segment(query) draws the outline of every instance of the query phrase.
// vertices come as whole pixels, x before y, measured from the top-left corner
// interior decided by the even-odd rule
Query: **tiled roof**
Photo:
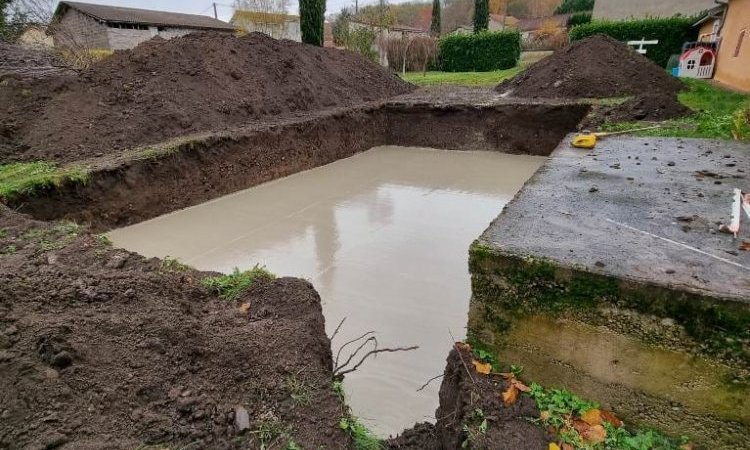
[[[202,29],[234,30],[233,26],[227,23],[208,16],[150,10],[84,3],[65,1],[61,1],[56,10],[55,17],[62,15],[69,7],[82,13],[104,22],[124,23]]]

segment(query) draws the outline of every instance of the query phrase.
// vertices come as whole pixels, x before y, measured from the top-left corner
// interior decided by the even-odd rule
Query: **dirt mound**
[[[54,52],[43,48],[37,48],[25,47],[0,41],[0,81],[10,78],[19,79],[37,79],[51,76],[68,75],[74,74],[74,71],[70,70],[64,62],[60,60]]]
[[[665,70],[619,41],[605,35],[596,35],[586,39],[575,42],[533,65],[513,79],[505,81],[495,88],[500,92],[511,91],[510,95],[517,97],[552,98],[601,98],[630,96],[645,93],[664,93],[675,94],[683,88],[683,84],[677,79],[667,74]]]
[[[337,426],[344,407],[331,388],[331,350],[325,332],[319,297],[308,281],[287,278],[255,283],[238,302],[250,302],[250,311],[243,314],[236,303],[220,299],[200,286],[201,273],[115,249],[69,224],[34,222],[0,205],[0,418],[0,449],[131,449],[158,443],[160,448],[259,448],[261,440],[283,449],[291,439],[305,448],[350,448],[351,438]]]
[[[197,132],[220,130],[252,120],[289,113],[356,104],[381,99],[411,91],[414,87],[381,67],[352,52],[316,47],[255,33],[242,37],[213,33],[197,33],[167,41],[157,38],[142,44],[133,50],[117,52],[74,77],[65,77],[30,85],[14,84],[0,89],[0,104],[9,105],[5,120],[0,121],[0,129],[13,136],[14,147],[7,145],[0,152],[0,161],[40,159],[71,161],[153,143]]]
[[[606,121],[626,121],[630,120],[653,121],[659,121],[684,116],[691,113],[691,110],[677,101],[674,95],[662,93],[655,93],[636,96],[609,110],[606,117]]]
[[[449,354],[446,367],[440,389],[440,405],[436,413],[437,421],[436,425],[426,424],[419,424],[386,443],[389,450],[427,450],[473,448],[500,450],[548,450],[550,438],[542,427],[534,424],[530,419],[539,417],[539,411],[533,399],[522,394],[512,406],[505,406],[500,394],[507,389],[508,385],[501,377],[480,375],[476,373],[469,374],[467,367],[471,367],[472,353],[467,350],[452,349]],[[479,431],[479,427],[485,419],[485,431]]]

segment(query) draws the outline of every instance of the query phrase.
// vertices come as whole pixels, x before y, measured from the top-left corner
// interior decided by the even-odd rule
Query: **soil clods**
[[[0,129],[12,142],[0,146],[0,163],[22,160],[50,160],[68,162],[159,142],[193,133],[225,129],[251,120],[373,101],[408,92],[415,88],[378,65],[352,52],[311,46],[286,40],[277,40],[256,32],[242,37],[212,33],[196,33],[167,41],[156,37],[131,50],[118,51],[75,76],[58,77],[30,83],[12,82],[0,88],[0,102],[4,109]]]
[[[549,57],[538,62],[517,76],[498,85],[494,90],[515,97],[540,98],[605,98],[632,97],[623,104],[610,108],[604,108],[603,119],[610,121],[663,120],[686,115],[691,111],[677,100],[677,93],[683,89],[683,83],[670,75],[662,68],[624,44],[606,35],[596,35],[573,43]]]

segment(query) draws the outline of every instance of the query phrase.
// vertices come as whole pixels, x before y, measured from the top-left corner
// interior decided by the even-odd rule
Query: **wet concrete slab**
[[[417,351],[379,355],[345,378],[345,386],[354,412],[381,435],[395,434],[416,422],[432,420],[438,401],[438,381],[417,393],[417,389],[429,379],[442,373],[451,343],[450,331],[458,340],[464,336],[471,291],[466,263],[468,247],[546,158],[478,151],[454,151],[398,147],[379,147],[366,152],[129,227],[112,231],[109,235],[115,245],[149,256],[171,256],[200,269],[230,272],[235,266],[245,270],[260,263],[276,274],[309,278],[321,295],[329,336],[343,317],[346,321],[332,344],[334,355],[341,344],[371,330],[376,331],[379,347],[420,345]]]
[[[709,295],[750,305],[750,252],[740,250],[741,242],[750,240],[750,218],[744,216],[744,225],[737,239],[719,231],[719,225],[729,223],[734,188],[750,191],[750,146],[740,143],[691,139],[614,137],[601,141],[593,151],[576,149],[569,145],[570,135],[540,170],[480,238],[480,242],[508,253],[546,258],[589,271]]]

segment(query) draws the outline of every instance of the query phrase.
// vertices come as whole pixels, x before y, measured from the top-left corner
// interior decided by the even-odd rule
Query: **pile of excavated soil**
[[[58,58],[54,51],[43,48],[25,47],[0,41],[0,81],[11,78],[16,79],[37,79],[51,76],[68,75],[74,74],[74,72],[68,68],[66,63]]]
[[[0,146],[0,162],[40,159],[68,162],[159,142],[193,133],[225,129],[255,119],[355,104],[382,99],[411,91],[414,87],[380,66],[352,52],[312,46],[255,33],[243,37],[214,33],[197,33],[166,41],[157,37],[129,51],[118,51],[74,77],[63,77],[29,84],[13,83],[0,88],[0,99],[4,116],[0,121],[0,135],[6,136],[13,143]]]
[[[502,450],[548,450],[551,439],[543,428],[535,424],[530,420],[538,418],[540,413],[533,399],[525,395],[520,395],[515,403],[506,407],[500,394],[507,389],[508,385],[501,377],[482,375],[477,373],[469,374],[469,368],[474,355],[466,349],[453,349],[449,354],[440,390],[440,406],[436,412],[437,423],[434,425],[426,423],[419,424],[386,443],[389,450],[449,450],[467,448]],[[487,422],[485,432],[476,431],[478,424],[475,414],[476,410],[481,410]],[[470,439],[463,425],[468,425],[474,429],[474,436]]]
[[[650,120],[661,120],[683,116],[691,112],[677,100],[677,93],[684,88],[683,83],[671,76],[662,68],[624,44],[606,35],[596,35],[586,39],[575,42],[533,65],[517,76],[498,85],[494,90],[516,97],[549,98],[596,98],[633,97],[623,104],[612,108],[605,108],[605,120],[613,121]]]
[[[332,389],[331,350],[325,331],[319,296],[307,281],[288,278],[256,282],[236,303],[220,299],[200,285],[202,274],[116,249],[70,225],[33,221],[0,205],[0,436],[0,449],[134,449],[149,444],[159,444],[158,448],[201,448],[220,449],[259,448],[262,439],[268,448],[284,448],[291,439],[304,448],[350,449],[352,440],[337,424],[345,409]],[[249,312],[242,312],[237,304],[250,303]]]

